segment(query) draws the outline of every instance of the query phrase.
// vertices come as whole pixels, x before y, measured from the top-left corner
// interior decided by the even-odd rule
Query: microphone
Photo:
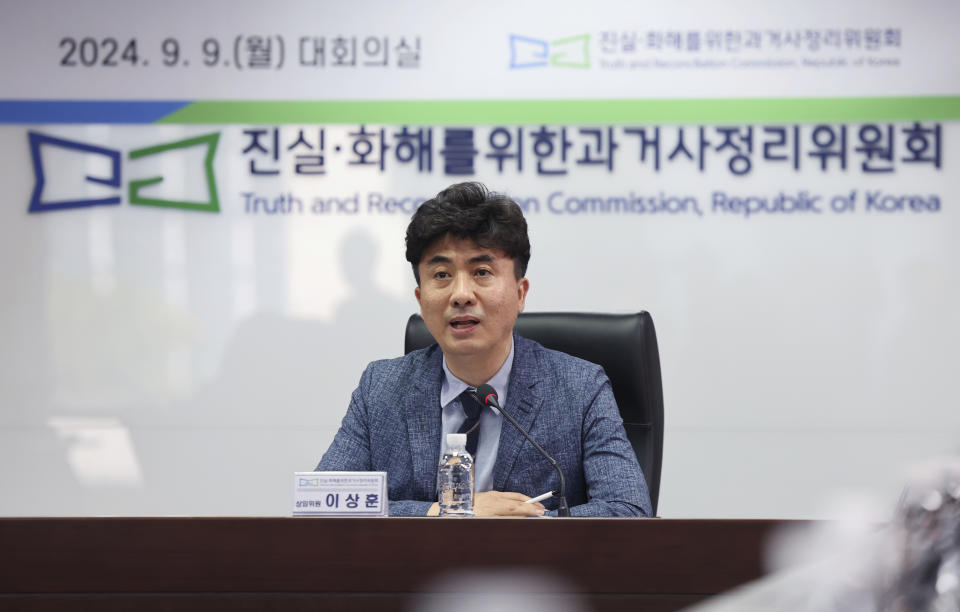
[[[531,437],[520,425],[515,419],[500,406],[497,393],[491,385],[484,384],[477,388],[477,393],[483,404],[497,409],[533,446],[556,470],[559,476],[560,481],[558,515],[560,517],[570,517],[569,509],[565,494],[566,493],[564,476],[557,462],[535,441]]]

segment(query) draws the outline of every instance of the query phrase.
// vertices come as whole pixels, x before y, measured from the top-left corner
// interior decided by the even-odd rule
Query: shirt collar
[[[471,386],[456,377],[449,369],[444,354],[442,365],[444,376],[440,394],[440,407],[444,407],[457,398],[460,394]],[[499,403],[505,406],[509,379],[513,364],[515,344],[511,336],[511,346],[509,354],[501,367],[486,383],[492,386],[497,393]]]

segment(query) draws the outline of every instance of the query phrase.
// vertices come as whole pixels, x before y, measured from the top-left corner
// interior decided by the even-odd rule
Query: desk
[[[525,567],[548,571],[568,581],[570,592],[582,594],[596,610],[676,610],[761,576],[762,545],[767,535],[784,521],[754,520],[582,519],[293,518],[0,518],[0,608],[39,610],[149,611],[175,609],[180,612],[231,607],[246,610],[403,610],[443,567],[441,550],[457,541],[478,568]]]

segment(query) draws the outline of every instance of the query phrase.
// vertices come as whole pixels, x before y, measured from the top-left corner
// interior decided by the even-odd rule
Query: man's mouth
[[[480,320],[471,318],[459,318],[451,320],[450,324],[453,328],[458,329],[464,329],[478,324]]]

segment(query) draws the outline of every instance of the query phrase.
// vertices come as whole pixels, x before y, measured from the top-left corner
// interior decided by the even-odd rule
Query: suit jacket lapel
[[[413,381],[413,393],[404,394],[404,410],[415,486],[427,495],[436,495],[436,477],[442,427],[442,417],[439,399],[443,375],[442,364],[442,353],[438,347],[429,355],[422,370]]]
[[[542,406],[543,399],[536,390],[538,366],[531,343],[514,333],[515,351],[508,392],[506,410],[525,430],[529,432]],[[523,445],[528,443],[525,437],[504,418],[502,423],[497,458],[494,468],[494,489],[502,492]]]

